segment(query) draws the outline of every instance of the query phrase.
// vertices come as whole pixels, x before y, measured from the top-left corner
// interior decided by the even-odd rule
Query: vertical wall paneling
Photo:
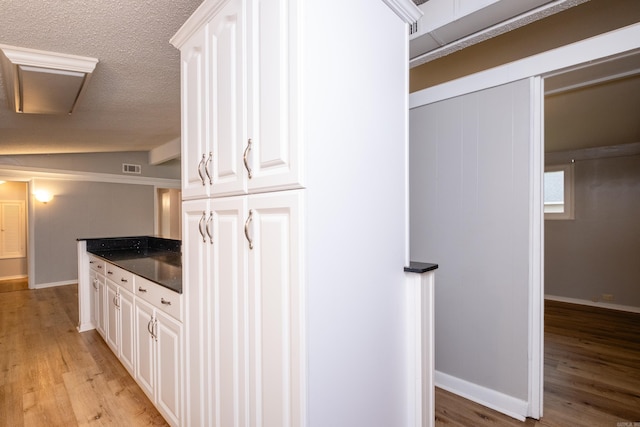
[[[410,114],[411,258],[437,261],[440,266],[436,291],[436,370],[472,386],[481,386],[487,395],[484,399],[501,396],[508,397],[496,405],[507,406],[506,410],[523,417],[527,410],[529,371],[528,348],[530,265],[530,144],[531,112],[529,79],[414,108]]]

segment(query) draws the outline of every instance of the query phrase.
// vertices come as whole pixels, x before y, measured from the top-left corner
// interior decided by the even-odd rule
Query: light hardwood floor
[[[529,418],[523,423],[440,389],[436,389],[436,426],[448,426],[478,427],[485,426],[524,426],[611,427],[640,425],[640,314],[632,313],[547,301],[545,309],[544,417],[538,421]]]
[[[36,427],[102,425],[125,426],[161,426],[166,424],[162,417],[95,331],[80,333],[76,330],[78,314],[76,285],[35,290],[17,290],[0,293],[0,426],[16,427],[23,426]]]

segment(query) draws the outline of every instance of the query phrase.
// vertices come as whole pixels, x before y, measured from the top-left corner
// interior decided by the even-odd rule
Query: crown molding
[[[422,17],[423,13],[411,0],[382,0],[385,4],[401,18],[405,23],[410,24],[418,21]]]
[[[95,58],[66,54],[12,46],[0,44],[0,49],[6,58],[14,65],[26,65],[36,67],[79,72],[89,74],[93,72],[99,60]]]

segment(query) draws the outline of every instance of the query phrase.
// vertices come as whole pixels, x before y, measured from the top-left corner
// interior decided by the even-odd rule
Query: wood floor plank
[[[77,285],[68,285],[54,288],[0,292],[0,354],[0,427],[40,426],[57,427],[96,425],[127,426],[163,426],[167,424],[144,393],[137,385],[96,331],[78,332],[76,328],[78,315],[77,308]]]

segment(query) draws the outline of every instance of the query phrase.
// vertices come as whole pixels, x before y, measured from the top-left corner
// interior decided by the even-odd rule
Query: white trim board
[[[552,74],[564,69],[592,61],[601,61],[605,58],[640,49],[640,22],[632,25],[548,51],[490,69],[434,86],[411,94],[410,99],[410,108],[414,108],[454,97],[505,84],[533,76],[543,76]]]
[[[178,179],[158,178],[154,177],[121,175],[112,174],[62,170],[39,168],[20,166],[0,165],[0,176],[8,180],[17,180],[28,181],[34,179],[44,179],[61,180],[84,181],[115,183],[145,185],[153,185],[164,188],[181,188],[181,181]]]
[[[41,289],[53,287],[63,286],[76,284],[78,283],[77,279],[73,280],[70,280],[62,281],[37,284],[34,285],[34,289]]]
[[[549,295],[545,295],[545,300],[555,301],[600,308],[622,311],[634,313],[640,313],[640,307],[629,306],[605,302],[595,301],[588,300],[568,297]]]
[[[8,280],[12,280],[23,279],[29,277],[26,275],[15,275],[11,276],[0,276],[0,281]]]
[[[460,396],[464,398],[504,414],[521,421],[525,421],[528,406],[526,401],[512,397],[498,391],[481,386],[439,371],[435,371],[435,386]]]

